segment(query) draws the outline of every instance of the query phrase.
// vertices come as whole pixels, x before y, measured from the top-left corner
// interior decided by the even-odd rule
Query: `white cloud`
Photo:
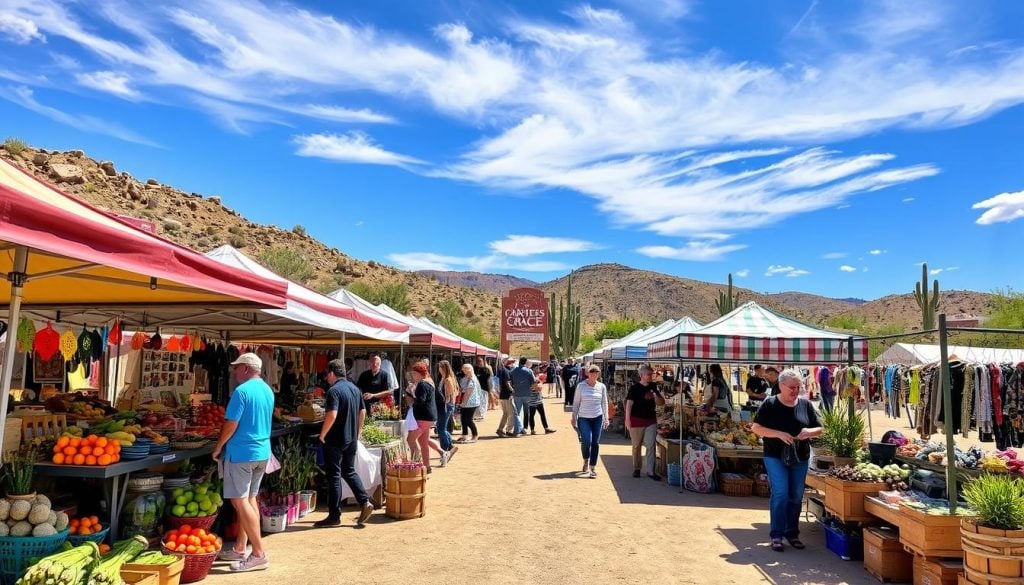
[[[160,147],[160,145],[132,131],[110,122],[88,115],[71,114],[43,104],[36,100],[33,90],[27,87],[8,87],[0,87],[0,97],[54,121],[72,127],[81,131],[109,136],[125,141],[148,146]]]
[[[735,272],[735,275],[740,278],[745,278],[749,276],[750,272],[749,268],[745,268]]]
[[[549,253],[581,252],[595,250],[601,248],[596,243],[577,239],[523,235],[508,235],[505,239],[492,242],[488,246],[496,253],[519,257]]]
[[[404,167],[421,164],[424,162],[416,158],[385,150],[374,143],[370,137],[364,133],[356,131],[352,131],[345,134],[316,134],[295,136],[294,141],[298,147],[296,154],[309,157],[316,157],[339,162],[366,164],[389,165]]]
[[[810,274],[810,272],[806,270],[787,265],[770,265],[765,272],[765,277],[770,277],[778,275],[783,275],[787,277],[798,277]]]
[[[76,79],[78,83],[84,86],[131,100],[136,100],[140,97],[140,93],[136,90],[129,86],[130,78],[126,75],[112,71],[94,71],[96,72],[81,73],[76,75]]]
[[[427,252],[413,252],[388,254],[388,259],[404,270],[434,270],[451,271],[466,270],[478,272],[485,272],[497,270],[511,270],[527,272],[555,272],[567,270],[568,266],[559,262],[540,261],[526,262],[512,262],[505,256],[496,254],[485,256],[476,256],[464,257],[438,254]]]
[[[839,267],[840,272],[841,271],[846,272],[856,272],[857,269],[855,267],[845,264],[844,264]]]
[[[901,200],[902,203],[910,203],[914,201],[916,199],[913,197],[906,197]]]
[[[35,40],[46,41],[45,36],[39,32],[37,25],[32,20],[9,13],[0,13],[0,36],[5,37],[15,44],[27,44]]]
[[[837,210],[841,210],[846,209],[851,207],[851,205],[849,204],[843,204],[836,207]]]
[[[987,209],[975,222],[980,225],[989,225],[997,223],[1011,222],[1024,217],[1024,191],[1005,192],[973,204],[972,209]]]
[[[880,255],[884,254],[888,251],[887,250],[879,249],[873,249],[868,252],[871,255]]]
[[[729,253],[747,248],[746,244],[716,244],[717,239],[702,240],[694,239],[688,241],[682,247],[661,246],[646,246],[638,248],[636,252],[649,257],[689,261],[715,261],[722,260]]]
[[[842,259],[848,256],[848,253],[844,252],[828,252],[830,253],[823,254],[821,258],[828,260]]]
[[[946,272],[954,271],[959,270],[959,267],[953,266],[954,267],[938,268],[929,270],[929,275],[937,275]]]

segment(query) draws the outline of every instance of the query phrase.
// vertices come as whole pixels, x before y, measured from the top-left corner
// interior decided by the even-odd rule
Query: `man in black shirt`
[[[569,358],[567,365],[562,368],[561,375],[563,383],[565,400],[564,405],[568,407],[573,404],[576,387],[579,377],[580,371],[573,358]]]
[[[513,400],[514,391],[511,382],[511,374],[509,368],[515,361],[513,357],[508,357],[497,363],[498,392],[502,411],[502,415],[496,434],[500,437],[516,437],[522,430],[522,425],[515,411]]]
[[[345,366],[343,360],[335,359],[328,362],[327,381],[331,385],[325,396],[326,414],[319,437],[324,447],[324,460],[330,491],[328,501],[329,513],[326,518],[313,524],[318,528],[337,526],[341,524],[341,481],[349,486],[361,509],[357,522],[361,526],[373,512],[373,506],[369,501],[369,497],[355,469],[355,462],[358,450],[359,440],[366,414],[365,406],[358,388],[345,378]]]
[[[370,362],[371,368],[365,371],[360,375],[356,385],[362,393],[362,398],[365,403],[365,407],[368,413],[371,406],[379,401],[391,393],[389,387],[387,374],[381,368],[381,358],[376,355],[372,357]]]
[[[639,369],[640,381],[632,385],[627,394],[625,402],[625,424],[631,440],[634,471],[632,477],[640,477],[642,465],[650,478],[659,482],[661,478],[655,471],[655,448],[657,436],[657,407],[666,404],[659,388],[653,381],[653,369],[645,364]],[[641,450],[642,446],[646,451],[645,459],[641,460]]]
[[[769,391],[769,396],[774,396],[780,394],[779,379],[779,370],[774,366],[768,366],[765,371],[770,390]]]
[[[762,401],[766,398],[771,387],[769,383],[764,377],[764,370],[761,364],[754,365],[754,371],[752,375],[748,377],[745,388],[748,395],[752,401]]]

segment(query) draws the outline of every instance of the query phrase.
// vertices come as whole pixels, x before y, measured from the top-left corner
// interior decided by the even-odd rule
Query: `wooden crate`
[[[865,499],[865,511],[879,519],[899,529],[901,526],[901,521],[903,516],[900,512],[899,506],[892,506],[887,504],[876,497],[868,495]]]
[[[131,563],[127,563],[122,566],[122,576],[125,571],[137,573],[152,573],[157,575],[158,581],[158,585],[179,585],[182,571],[184,567],[185,559],[184,555],[177,553],[164,553],[179,557],[178,561],[169,565],[150,565]]]
[[[913,585],[958,585],[958,580],[963,568],[962,561],[950,559],[930,559],[920,556],[914,556]]]
[[[825,482],[825,500],[826,510],[843,522],[857,522],[866,523],[877,522],[876,517],[868,513],[865,509],[865,496],[876,494],[880,491],[886,489],[885,482],[873,483],[845,481],[832,477],[826,477]]]
[[[873,527],[863,530],[864,548],[864,562],[865,570],[882,582],[910,582],[913,577],[913,556],[904,551],[899,539],[899,534],[897,530],[878,527]]]
[[[140,572],[121,570],[121,580],[128,585],[159,585],[159,578],[155,573],[149,572]]]
[[[923,557],[944,558],[963,558],[960,529],[961,517],[944,515],[929,515],[901,504],[900,511],[902,517],[900,524],[900,536],[901,542],[907,549],[915,554]]]
[[[21,416],[22,441],[41,437],[49,439],[56,439],[60,437],[67,428],[66,414],[46,414],[40,415],[34,414]]]

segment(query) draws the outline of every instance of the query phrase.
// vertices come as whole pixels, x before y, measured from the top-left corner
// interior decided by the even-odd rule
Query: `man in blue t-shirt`
[[[273,391],[261,378],[262,361],[255,353],[244,353],[230,364],[238,385],[231,396],[225,414],[225,420],[217,443],[212,453],[213,458],[222,464],[222,471],[224,498],[231,502],[237,514],[240,528],[234,547],[220,553],[219,558],[232,561],[231,570],[236,572],[263,570],[270,565],[261,540],[259,510],[256,497],[271,454],[270,437],[275,397]],[[252,543],[252,553],[246,557],[246,545]]]

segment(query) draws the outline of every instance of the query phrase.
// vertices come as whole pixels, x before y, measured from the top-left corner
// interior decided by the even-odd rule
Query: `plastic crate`
[[[836,554],[842,559],[847,561],[858,560],[863,560],[863,536],[857,535],[847,534],[827,523],[822,523],[826,533],[826,544],[828,549]]]
[[[52,536],[38,537],[0,537],[0,583],[11,585],[20,578],[28,567],[30,560],[47,556],[57,551],[68,537],[69,531],[66,529]]]

